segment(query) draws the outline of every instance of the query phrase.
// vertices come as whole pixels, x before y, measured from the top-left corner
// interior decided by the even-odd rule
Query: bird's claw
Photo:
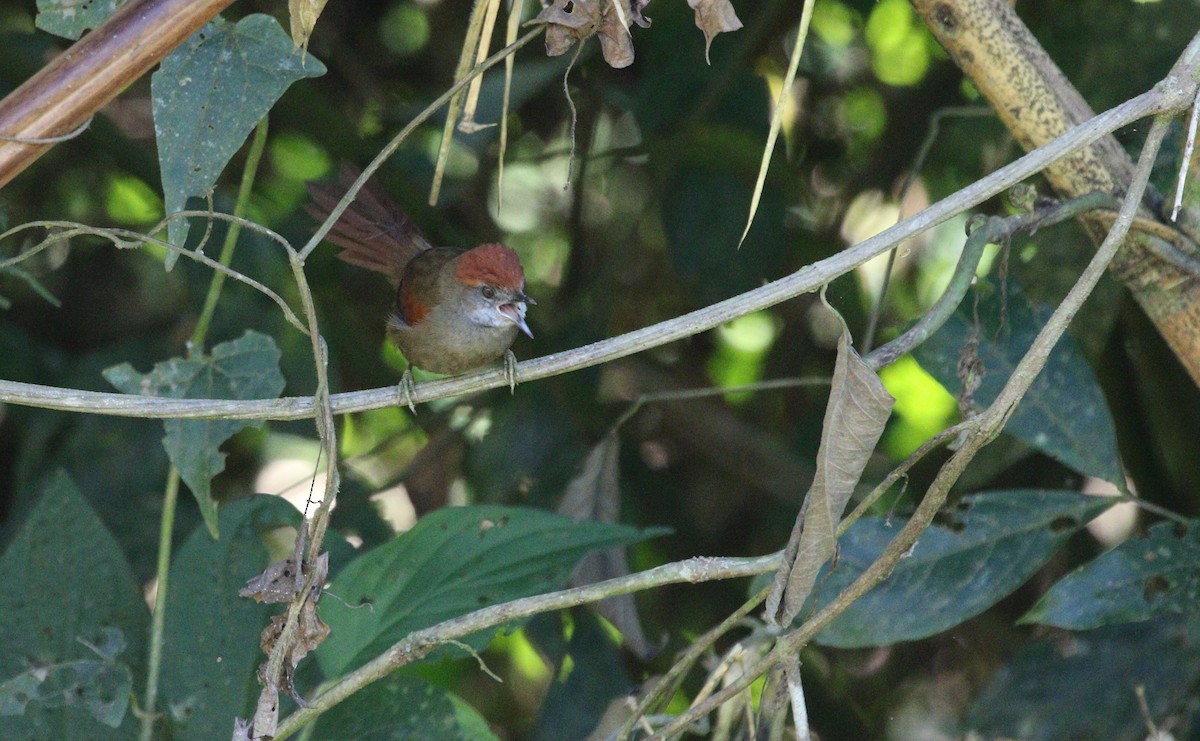
[[[406,369],[397,387],[397,392],[399,396],[399,400],[407,405],[413,415],[416,415],[416,411],[414,399],[415,389],[415,382],[412,374],[411,369]]]
[[[504,375],[508,383],[510,390],[510,394],[514,394],[517,381],[517,360],[514,354],[511,350],[507,350],[504,359]]]

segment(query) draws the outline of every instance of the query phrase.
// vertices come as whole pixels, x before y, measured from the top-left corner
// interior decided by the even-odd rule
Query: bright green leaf
[[[196,528],[173,558],[169,590],[163,654],[162,696],[170,709],[171,737],[177,741],[225,738],[230,734],[234,715],[249,716],[260,688],[255,677],[256,668],[265,657],[260,648],[260,634],[273,607],[238,596],[238,589],[269,565],[270,555],[262,536],[270,529],[300,524],[300,513],[279,497],[257,496],[224,506],[220,514],[221,539],[214,541],[203,528]]]
[[[38,13],[35,23],[38,29],[69,39],[78,39],[86,31],[96,27],[111,15],[124,0],[37,0]]]
[[[195,355],[186,359],[175,358],[159,363],[147,374],[139,374],[128,363],[106,369],[103,374],[110,384],[127,393],[174,398],[247,399],[276,397],[283,390],[284,380],[279,370],[280,352],[271,338],[248,330],[240,339],[216,345],[210,356]],[[217,506],[211,495],[210,480],[224,469],[225,454],[218,449],[227,439],[248,426],[260,427],[262,423],[240,420],[193,420],[171,419],[165,422],[166,433],[163,443],[169,457],[196,498],[211,534],[217,538]]]
[[[343,601],[322,602],[322,618],[333,628],[330,637],[316,652],[322,667],[330,675],[339,675],[364,659],[379,653],[411,632],[483,607],[562,588],[579,560],[592,550],[633,543],[659,533],[597,522],[575,522],[570,518],[535,509],[493,506],[442,508],[420,519],[413,529],[353,560],[333,581],[332,589]]]
[[[204,27],[164,60],[159,70],[152,76],[152,98],[166,210],[168,214],[183,210],[188,198],[204,196],[260,119],[295,80],[323,75],[326,69],[317,59],[294,49],[290,38],[272,17],[254,13],[233,24],[218,18]],[[187,222],[181,219],[170,223],[168,232],[171,243],[182,246],[187,236]],[[167,268],[174,264],[173,253],[167,257]]]
[[[130,569],[115,540],[68,478],[60,473],[54,475],[0,560],[0,700],[0,739],[129,739],[137,722],[126,710],[134,675],[140,674],[149,614]]]
[[[378,741],[421,739],[436,739],[448,741],[490,741],[496,738],[481,715],[462,699],[415,677],[400,675],[393,675],[385,680],[372,684],[320,716],[311,736],[312,741],[337,741],[369,738]]]
[[[1028,580],[1070,536],[1113,503],[1112,499],[1092,497],[1069,491],[1035,490],[990,491],[965,497],[924,533],[908,557],[901,560],[889,578],[855,602],[816,637],[820,644],[839,647],[869,647],[919,639],[942,632],[987,609]],[[816,599],[799,616],[825,605],[862,573],[878,556],[903,525],[872,517],[855,522],[841,539],[837,563],[831,571],[827,566],[817,580]]]
[[[1005,431],[1076,470],[1123,486],[1124,477],[1116,442],[1115,425],[1093,371],[1069,335],[1064,335],[1005,427]],[[983,408],[997,396],[1051,313],[1047,308],[1031,306],[1014,281],[1007,283],[1007,302],[1001,311],[999,292],[982,287],[978,311],[981,323],[977,356],[983,368],[978,389],[974,393],[974,408]],[[917,348],[914,354],[920,364],[950,391],[957,394],[960,387],[958,372],[960,358],[972,335],[971,298],[929,341]]]
[[[1166,613],[1200,613],[1200,521],[1192,521],[1190,527],[1168,521],[1153,525],[1145,536],[1131,539],[1058,581],[1020,621],[1029,623],[1041,623],[1069,629],[1088,629],[1114,623],[1141,621]]]

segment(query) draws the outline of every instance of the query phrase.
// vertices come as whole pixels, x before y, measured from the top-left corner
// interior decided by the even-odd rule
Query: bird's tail
[[[342,248],[337,257],[348,263],[382,273],[394,283],[398,284],[405,267],[411,259],[431,246],[405,213],[375,184],[368,182],[326,236],[326,240]],[[312,200],[306,207],[307,212],[319,221],[326,219],[361,172],[353,165],[343,164],[336,183],[310,184],[308,190]]]

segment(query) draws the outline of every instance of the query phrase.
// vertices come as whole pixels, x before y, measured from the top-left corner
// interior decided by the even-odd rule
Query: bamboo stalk
[[[101,25],[86,35],[0,102],[0,136],[31,140],[65,135],[77,129],[105,105],[230,4],[233,0],[131,0]],[[51,144],[0,140],[0,186],[6,184],[49,148]]]

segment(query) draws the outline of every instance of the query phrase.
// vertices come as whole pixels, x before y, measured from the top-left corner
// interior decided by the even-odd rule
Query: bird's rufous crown
[[[519,291],[524,285],[524,273],[517,254],[511,249],[500,243],[485,243],[463,253],[458,259],[455,276],[465,285],[482,285],[486,284]]]

